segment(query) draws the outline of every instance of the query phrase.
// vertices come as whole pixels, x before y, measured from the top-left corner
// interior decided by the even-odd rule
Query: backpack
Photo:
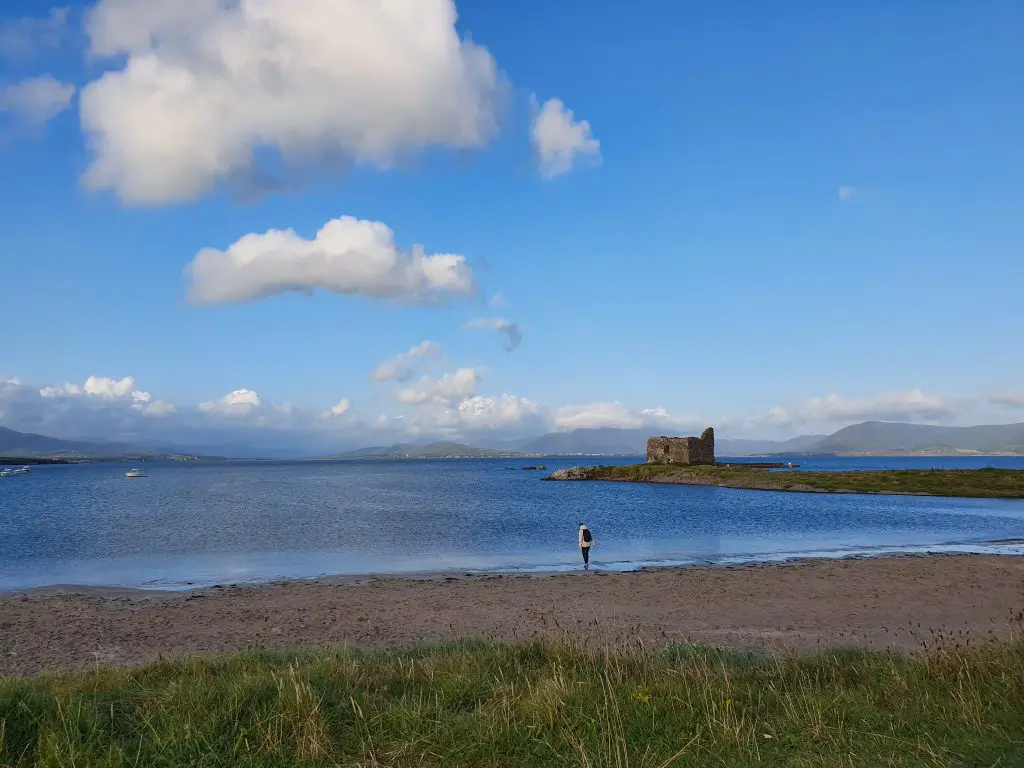
[[[591,543],[593,539],[591,532],[588,528],[584,528],[582,532],[582,538],[585,543]]]

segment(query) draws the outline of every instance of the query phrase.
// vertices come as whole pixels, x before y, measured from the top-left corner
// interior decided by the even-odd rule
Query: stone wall
[[[710,427],[704,431],[700,437],[652,437],[648,439],[647,448],[646,462],[652,464],[703,465],[712,465],[716,464],[714,449],[714,429]]]

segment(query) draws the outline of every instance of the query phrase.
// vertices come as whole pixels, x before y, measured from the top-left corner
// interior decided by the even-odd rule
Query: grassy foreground
[[[697,466],[693,467],[647,464],[615,466],[581,467],[555,472],[549,480],[597,480],[702,485],[747,489],[837,493],[866,493],[991,498],[1024,498],[1024,470],[996,469],[956,470],[873,470],[838,472],[771,471],[757,468]]]
[[[480,643],[398,652],[327,651],[295,655],[260,652],[121,670],[102,669],[68,677],[0,679],[0,766],[644,766],[1010,766],[1024,763],[1024,642],[988,642],[974,649],[949,641],[914,656],[853,652],[773,660],[694,646],[601,652],[574,645],[499,646]]]

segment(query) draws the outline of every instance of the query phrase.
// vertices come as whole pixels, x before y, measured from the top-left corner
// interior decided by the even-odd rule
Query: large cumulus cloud
[[[473,149],[485,146],[497,131],[497,114],[504,81],[492,56],[482,47],[460,36],[455,25],[457,15],[453,0],[244,0],[235,3],[224,0],[100,0],[86,19],[93,56],[122,58],[123,64],[88,84],[81,93],[81,121],[94,155],[83,180],[91,188],[114,190],[127,203],[158,204],[195,199],[222,181],[252,178],[265,172],[258,168],[261,152],[271,151],[286,164],[359,162],[388,168],[404,155],[430,147]]]

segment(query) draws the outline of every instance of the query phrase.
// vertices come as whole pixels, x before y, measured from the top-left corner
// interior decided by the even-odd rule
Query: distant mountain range
[[[143,453],[148,452],[144,448],[121,443],[97,443],[85,441],[69,441],[32,433],[24,433],[0,427],[0,455],[32,457],[41,456],[118,456]]]
[[[996,453],[1011,452],[1024,454],[1024,423],[962,427],[950,427],[880,422],[866,422],[847,427],[814,443],[809,450],[821,453],[896,451],[968,451]]]
[[[877,422],[867,422],[842,429],[831,435],[804,435],[783,441],[744,439],[716,439],[716,455],[729,457],[778,454],[824,454],[870,452],[933,452],[1024,453],[1024,424],[965,427],[938,427],[923,425]],[[600,428],[551,433],[535,438],[503,444],[501,448],[482,449],[455,443],[437,443],[426,445],[403,444],[384,448],[367,448],[340,454],[340,458],[365,457],[403,457],[416,458],[454,455],[475,457],[521,455],[643,455],[653,430]]]
[[[802,435],[783,441],[740,439],[716,439],[716,450],[720,455],[735,456],[743,456],[765,454],[769,453],[792,454],[811,452],[818,443],[827,436],[821,435]]]
[[[492,458],[520,455],[516,452],[473,447],[468,445],[451,442],[437,442],[422,445],[416,444],[397,444],[386,447],[369,447],[336,454],[329,457],[338,459],[353,458]]]
[[[158,448],[114,442],[65,440],[33,433],[25,433],[0,427],[0,456],[32,458],[69,458],[73,459],[96,458],[118,458],[193,455],[190,451],[172,448],[162,450]]]
[[[1024,453],[1024,423],[965,427],[951,427],[881,422],[865,422],[844,428],[831,435],[805,435],[782,441],[737,439],[717,439],[716,454],[724,457],[774,454],[905,453]],[[553,433],[524,440],[504,442],[499,446],[477,447],[451,442],[419,444],[408,443],[371,447],[331,454],[328,458],[423,458],[454,457],[473,458],[551,455],[642,455],[646,448],[646,441],[656,430],[602,428]],[[247,446],[177,446],[166,444],[143,446],[113,442],[64,440],[0,427],[0,456],[86,458],[106,457],[111,458],[178,455],[225,456],[233,458],[253,458],[285,455],[278,452]],[[299,451],[291,451],[291,457],[298,457]]]
[[[775,454],[811,454],[909,452],[933,452],[1024,453],[1024,423],[965,427],[948,427],[871,421],[846,427],[831,435],[804,435],[784,441],[733,439],[716,439],[716,454],[720,456],[741,456]],[[640,455],[646,452],[646,440],[653,433],[649,430],[599,429],[582,429],[561,433],[553,433],[525,442],[520,449],[533,453],[584,454],[623,454]]]

